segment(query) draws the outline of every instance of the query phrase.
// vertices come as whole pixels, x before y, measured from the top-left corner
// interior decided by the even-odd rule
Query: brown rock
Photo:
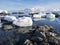
[[[13,29],[13,26],[11,25],[4,25],[3,28],[4,30],[8,30]]]

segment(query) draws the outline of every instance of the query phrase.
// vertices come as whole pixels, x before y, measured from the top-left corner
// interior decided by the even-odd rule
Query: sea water
[[[54,30],[60,34],[60,19],[59,18],[51,19],[43,18],[41,18],[38,20],[33,21],[33,26],[37,25],[35,26],[40,25],[48,25],[53,26]],[[18,17],[20,14],[15,15],[17,14],[12,15],[17,17],[15,18],[19,18]],[[33,17],[32,18],[33,20]]]
[[[34,21],[34,25],[46,25],[50,26],[48,25],[53,26],[54,30],[60,34],[60,19],[59,18],[55,18],[53,21],[53,19],[49,20],[45,18],[46,19],[42,19],[40,20]]]
[[[54,30],[60,34],[60,19],[58,18],[53,19],[41,18],[41,19],[34,21],[33,22],[33,26],[37,25],[35,26],[40,25],[48,25],[53,26]],[[18,15],[19,14],[10,14],[16,17],[17,19],[20,14]],[[1,18],[0,20],[0,29],[2,27]],[[32,18],[33,18],[33,17],[32,16]],[[22,27],[22,29],[23,29],[23,28]],[[26,29],[27,29],[27,28],[26,27]]]

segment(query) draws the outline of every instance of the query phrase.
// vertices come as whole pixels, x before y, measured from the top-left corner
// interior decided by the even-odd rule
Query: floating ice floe
[[[15,16],[5,16],[3,20],[10,21],[11,22],[15,20],[17,20]]]
[[[54,21],[55,19],[55,15],[53,14],[47,14],[46,17],[49,21]]]
[[[53,14],[48,14],[45,16],[49,19],[54,19],[55,17],[55,15]]]
[[[45,18],[46,16],[46,14],[44,13],[40,13],[38,14],[34,14],[33,17],[34,21],[39,20],[41,20],[41,18]]]
[[[40,20],[41,19],[41,15],[37,14],[34,14],[33,16],[33,20]]]
[[[18,20],[13,21],[13,24],[17,26],[22,27],[32,26],[33,25],[33,21],[32,21],[31,17],[26,17],[24,16],[17,19]]]

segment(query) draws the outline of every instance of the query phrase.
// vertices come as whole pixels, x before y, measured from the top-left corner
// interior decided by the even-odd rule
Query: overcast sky
[[[51,8],[55,9],[53,8],[58,9],[60,9],[60,0],[0,0],[0,9],[11,10],[18,10],[26,8],[30,8],[34,7],[32,8],[37,7],[37,8],[40,7],[48,9],[53,9]]]

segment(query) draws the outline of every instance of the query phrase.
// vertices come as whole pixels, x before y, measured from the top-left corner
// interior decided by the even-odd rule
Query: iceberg
[[[13,21],[13,24],[17,26],[22,27],[32,26],[33,25],[33,21],[32,21],[31,17],[26,17],[24,16],[17,19],[18,20]]]
[[[17,20],[15,16],[5,16],[3,20],[10,21],[11,22],[15,20]]]

